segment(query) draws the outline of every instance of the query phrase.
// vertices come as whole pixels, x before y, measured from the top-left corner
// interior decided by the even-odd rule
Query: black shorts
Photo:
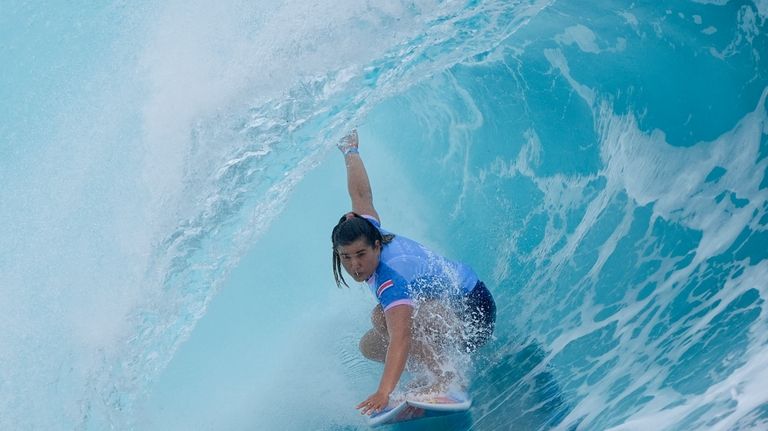
[[[496,307],[495,302],[491,294],[482,281],[479,281],[470,293],[464,296],[464,304],[462,316],[462,320],[471,323],[464,335],[464,347],[467,352],[473,352],[486,343],[492,335],[495,327],[496,313]]]

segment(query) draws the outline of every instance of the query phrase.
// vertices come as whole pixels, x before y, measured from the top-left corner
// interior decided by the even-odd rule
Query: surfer
[[[388,231],[381,226],[379,215],[373,205],[372,191],[365,167],[359,153],[357,132],[353,130],[339,142],[338,146],[345,158],[348,190],[352,205],[352,211],[343,215],[332,231],[333,259],[333,271],[336,284],[348,286],[342,272],[342,267],[356,282],[366,282],[379,302],[371,314],[372,327],[360,340],[360,350],[366,358],[384,363],[384,370],[377,390],[356,407],[364,414],[375,413],[388,406],[390,395],[396,387],[407,364],[414,362],[430,371],[440,385],[445,385],[454,376],[441,368],[441,356],[451,348],[458,348],[469,354],[487,342],[494,331],[496,308],[491,293],[468,265],[440,256],[415,241]]]

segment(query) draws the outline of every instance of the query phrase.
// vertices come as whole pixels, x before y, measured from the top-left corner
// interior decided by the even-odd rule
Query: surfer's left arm
[[[405,368],[411,344],[412,307],[408,305],[398,305],[384,312],[389,338],[389,344],[386,355],[384,370],[377,391],[356,407],[364,414],[371,414],[386,408],[389,402],[389,396],[395,389]]]

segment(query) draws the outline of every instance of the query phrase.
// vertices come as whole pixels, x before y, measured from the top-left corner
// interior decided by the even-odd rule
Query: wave
[[[170,365],[232,273],[252,249],[273,229],[299,185],[323,163],[339,137],[354,126],[384,146],[372,164],[387,165],[397,176],[378,181],[377,196],[400,196],[418,217],[383,199],[395,225],[417,229],[448,254],[468,261],[490,281],[499,304],[499,339],[476,360],[476,410],[465,427],[488,430],[515,424],[527,429],[748,428],[764,424],[765,312],[766,141],[765,4],[696,1],[665,8],[653,5],[583,7],[552,1],[313,3],[295,1],[141,4],[53,10],[18,5],[8,10],[7,79],[30,92],[6,91],[9,105],[24,106],[0,124],[2,136],[0,236],[5,246],[0,258],[2,347],[0,426],[15,429],[94,429],[139,427],[137,407]],[[368,384],[371,367],[355,360],[352,330],[326,346],[321,336],[311,348],[337,389],[351,381],[357,387],[324,399],[318,415],[293,418],[296,429],[318,421],[328,430],[357,426],[339,404]],[[318,331],[340,321],[333,310],[304,322]],[[284,388],[278,399],[302,399],[308,395]],[[41,69],[24,76],[25,65],[34,63]],[[327,185],[316,184],[313,194],[328,193]],[[274,379],[308,378],[302,373]],[[287,344],[282,356],[296,355]]]

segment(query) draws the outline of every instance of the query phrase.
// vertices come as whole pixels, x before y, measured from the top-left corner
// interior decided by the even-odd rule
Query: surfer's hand
[[[340,150],[345,156],[351,153],[358,153],[358,137],[356,129],[353,129],[350,133],[340,140],[337,146]]]
[[[385,393],[381,392],[377,392],[367,398],[366,400],[359,404],[356,408],[360,410],[362,414],[366,414],[369,415],[378,412],[387,407],[389,400],[389,395]]]

